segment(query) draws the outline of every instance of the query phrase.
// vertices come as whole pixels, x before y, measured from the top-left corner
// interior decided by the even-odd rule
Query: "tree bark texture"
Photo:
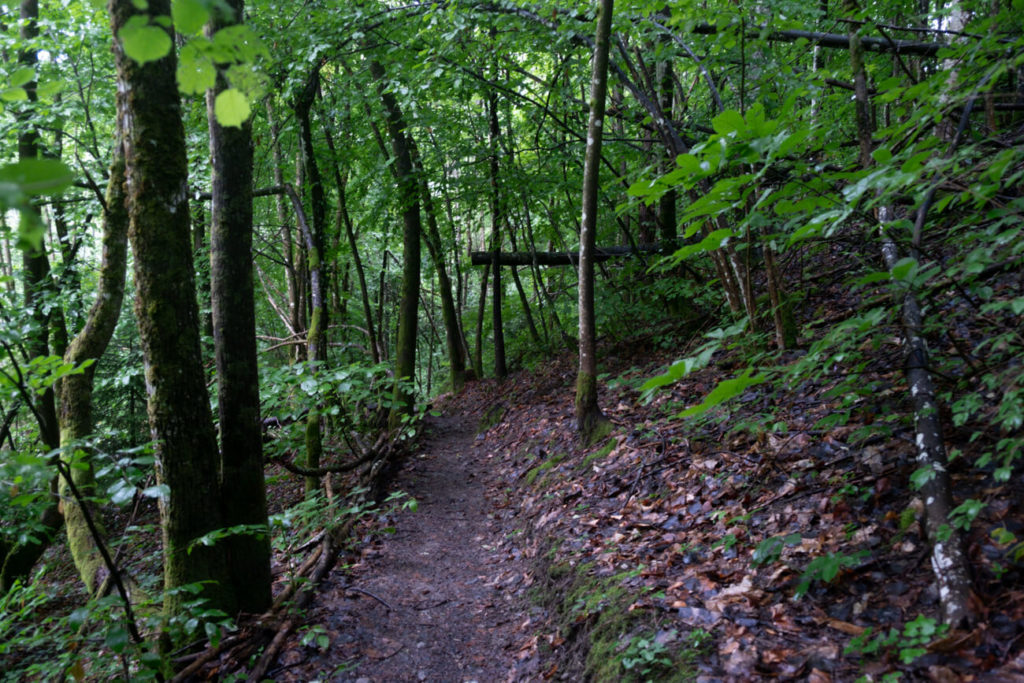
[[[923,317],[919,304],[912,290],[908,289],[903,293],[901,311],[906,361],[905,372],[915,412],[915,442],[918,450],[917,461],[919,468],[931,471],[922,489],[925,504],[924,529],[932,547],[931,562],[937,585],[943,621],[956,629],[973,619],[969,603],[971,584],[968,559],[964,551],[961,535],[950,525],[950,514],[953,508],[951,482],[947,467],[947,456],[942,437],[937,398],[929,369],[927,345],[922,335]],[[873,130],[867,90],[867,77],[857,29],[852,27],[849,36],[851,67],[855,78],[856,121],[859,144],[859,162],[864,169],[872,166]],[[890,207],[881,207],[879,211],[880,228],[882,235],[882,254],[886,267],[892,270],[898,263],[897,245],[886,232],[886,224],[892,221]],[[856,11],[856,0],[844,0],[844,10],[849,13]]]
[[[311,311],[306,348],[308,359],[313,362],[326,360],[327,342],[325,332],[328,322],[326,296],[325,270],[322,258],[326,227],[326,201],[322,180],[313,145],[311,123],[311,109],[319,84],[319,72],[316,68],[308,79],[304,90],[296,100],[294,108],[299,126],[302,171],[310,190],[312,225],[304,221],[300,223],[306,254],[311,300]],[[317,410],[310,410],[307,419],[305,435],[306,454],[305,466],[310,469],[318,469],[323,454],[321,416]],[[305,488],[307,495],[317,491],[320,477],[310,476],[305,479]]]
[[[613,0],[599,0],[598,21],[592,69],[590,108],[584,170],[580,242],[578,310],[579,314],[579,366],[575,399],[577,427],[583,441],[589,444],[607,421],[597,403],[597,390],[596,327],[594,297],[594,254],[596,241],[597,217],[603,122],[607,89],[607,73]]]
[[[420,237],[422,232],[418,184],[412,162],[406,131],[406,126],[400,106],[392,93],[387,89],[385,72],[380,62],[370,61],[370,72],[378,84],[378,91],[387,114],[387,125],[398,179],[399,197],[403,219],[403,257],[402,294],[400,303],[395,376],[394,402],[388,423],[394,428],[401,420],[402,415],[411,414],[414,408],[414,396],[406,383],[415,379],[416,348],[421,251]]]
[[[221,76],[215,88],[206,93],[212,177],[210,239],[210,273],[214,347],[216,360],[220,438],[220,502],[225,526],[253,525],[265,527],[268,522],[263,464],[255,317],[252,240],[253,236],[252,188],[253,153],[250,119],[238,127],[223,127],[215,117],[215,98],[227,85]],[[261,613],[271,605],[271,579],[269,533],[233,535],[223,541],[227,550],[230,576],[236,595],[236,609],[246,613]],[[244,0],[226,0],[237,19],[243,16]],[[207,27],[210,34],[236,20],[215,20]]]
[[[232,612],[234,602],[223,544],[190,546],[203,535],[223,527],[218,500],[218,451],[201,357],[198,312],[189,229],[187,159],[173,53],[141,66],[126,56],[115,39],[115,58],[118,76],[118,115],[123,124],[129,218],[129,238],[134,257],[135,309],[144,359],[150,429],[155,445],[157,481],[168,488],[160,501],[164,556],[165,612],[178,615],[192,596],[177,590],[189,583],[213,581],[202,588],[209,606]],[[137,10],[131,0],[111,0],[108,7],[114,36]],[[150,0],[149,11],[156,16],[170,14],[169,0]]]
[[[114,146],[114,159],[110,167],[110,177],[106,194],[99,282],[95,299],[88,313],[83,327],[71,342],[64,356],[64,361],[76,366],[90,360],[98,362],[107,347],[116,327],[123,303],[127,262],[127,241],[129,222],[124,193],[125,169],[123,146],[119,137]],[[68,375],[61,380],[60,399],[60,432],[62,455],[66,462],[77,461],[77,465],[69,469],[75,486],[84,496],[91,496],[95,485],[95,475],[88,452],[82,457],[74,458],[75,444],[93,433],[92,407],[95,367],[95,363],[80,374]],[[73,497],[68,483],[62,476],[59,487],[70,553],[87,591],[93,594],[106,577],[106,566],[81,508]]]
[[[507,369],[502,316],[502,303],[503,285],[498,258],[502,242],[501,229],[504,218],[503,206],[499,186],[499,168],[498,153],[500,130],[497,108],[497,95],[492,91],[488,98],[489,134],[490,157],[489,162],[489,175],[491,198],[491,236],[493,276],[492,283],[492,331],[494,343],[494,369],[496,378],[503,379],[507,374]]]

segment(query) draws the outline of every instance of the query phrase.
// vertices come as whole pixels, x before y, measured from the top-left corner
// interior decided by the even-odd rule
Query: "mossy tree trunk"
[[[599,408],[597,397],[596,329],[594,295],[594,254],[596,242],[597,215],[603,122],[607,89],[607,73],[613,0],[600,0],[598,11],[598,23],[592,69],[590,108],[583,185],[579,267],[579,364],[575,402],[578,430],[584,443],[592,443],[607,427],[608,421]]]
[[[253,236],[252,187],[253,152],[250,119],[238,127],[222,127],[215,117],[215,97],[227,85],[219,76],[216,88],[206,92],[212,177],[210,248],[211,300],[217,377],[220,438],[220,501],[225,526],[253,525],[264,527],[268,524],[263,463],[255,319],[252,240]],[[224,541],[228,553],[229,569],[239,612],[262,613],[271,604],[271,578],[269,533],[233,535]],[[207,27],[209,33],[240,21],[244,11],[243,0],[227,0],[235,17],[215,20]]]
[[[50,286],[50,267],[43,242],[39,213],[35,212],[31,215],[22,214],[21,233],[26,235],[36,232],[39,239],[34,245],[30,239],[22,251],[25,309],[31,313],[34,323],[32,332],[25,341],[26,350],[30,358],[50,355],[48,336],[50,317],[43,308],[42,291]],[[16,578],[27,576],[61,526],[62,517],[57,504],[57,484],[55,478],[51,483],[52,498],[41,514],[39,521],[43,536],[34,543],[11,544],[0,541],[0,589],[6,590]],[[33,412],[37,422],[40,438],[47,450],[57,449],[60,442],[54,390],[48,387],[33,403]],[[31,106],[36,100],[36,81],[32,80],[22,86],[28,95],[29,107],[19,114],[18,157],[21,161],[39,158],[38,132],[30,120],[32,115]],[[38,0],[23,0],[20,4],[20,38],[27,44],[38,35]],[[35,50],[30,47],[19,54],[18,60],[20,65],[34,68],[37,58]]]
[[[106,349],[116,327],[123,303],[127,262],[127,239],[129,222],[124,193],[125,169],[123,146],[119,135],[115,145],[104,206],[104,228],[99,282],[95,298],[82,328],[71,342],[64,356],[65,362],[77,366],[89,360],[98,361]],[[76,466],[69,468],[75,488],[86,497],[91,496],[95,486],[95,477],[89,453],[85,450],[80,457],[75,454],[76,444],[93,433],[92,406],[95,367],[93,363],[83,373],[68,375],[61,380],[60,399],[60,432],[62,455],[66,462],[76,461]],[[60,489],[69,548],[73,561],[88,592],[94,593],[107,577],[107,569],[81,507],[72,495],[68,482],[61,477]]]
[[[403,415],[411,414],[414,408],[414,395],[407,382],[413,381],[415,377],[421,250],[420,237],[422,232],[418,184],[412,162],[409,142],[406,133],[406,125],[399,104],[387,87],[385,71],[380,63],[371,60],[370,71],[378,86],[378,90],[387,115],[387,125],[398,181],[400,201],[403,219],[403,261],[402,292],[399,310],[399,323],[396,351],[395,385],[389,423],[392,428],[398,426]]]
[[[160,504],[164,559],[165,612],[179,615],[186,601],[195,598],[176,589],[188,584],[207,581],[202,590],[208,606],[234,612],[234,600],[224,544],[192,546],[197,539],[224,526],[218,499],[218,451],[200,350],[199,319],[190,239],[187,162],[184,132],[175,74],[176,60],[173,51],[165,57],[139,65],[125,55],[116,39],[114,47],[118,78],[118,117],[123,123],[129,218],[129,238],[134,257],[135,311],[145,364],[150,432],[154,441],[158,484],[166,488]],[[114,36],[138,10],[131,0],[110,0],[108,7]],[[154,16],[170,15],[170,0],[150,0],[147,11]]]
[[[294,109],[299,126],[301,163],[303,174],[310,191],[312,224],[302,223],[312,304],[307,336],[306,352],[309,361],[322,362],[326,360],[327,342],[325,332],[328,323],[325,292],[325,269],[322,261],[324,238],[326,227],[326,200],[320,171],[317,163],[312,139],[311,110],[320,81],[319,70],[315,69],[309,77],[303,90],[296,99]],[[305,435],[306,467],[312,469],[319,468],[323,449],[321,418],[320,412],[314,408],[310,410],[307,418]],[[309,475],[305,480],[305,489],[308,496],[319,488],[319,477]]]

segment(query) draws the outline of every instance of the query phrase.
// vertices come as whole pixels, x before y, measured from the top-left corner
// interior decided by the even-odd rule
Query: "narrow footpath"
[[[405,463],[392,487],[417,500],[417,511],[403,510],[394,515],[395,532],[366,544],[359,560],[347,569],[337,569],[319,591],[306,628],[326,635],[331,640],[328,649],[296,645],[283,655],[274,677],[277,681],[320,680],[377,683],[400,681],[515,681],[530,677],[537,662],[518,654],[529,639],[530,614],[539,608],[531,607],[525,591],[529,583],[525,564],[507,538],[509,532],[487,486],[493,466],[474,436],[474,421],[467,417],[428,418],[428,432],[416,454]]]

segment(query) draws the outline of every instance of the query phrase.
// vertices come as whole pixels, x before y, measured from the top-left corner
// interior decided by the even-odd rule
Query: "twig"
[[[348,590],[358,592],[363,594],[375,600],[383,605],[390,611],[394,611],[394,609],[391,605],[381,598],[374,594],[370,592],[360,588],[353,586],[351,586],[346,589]]]

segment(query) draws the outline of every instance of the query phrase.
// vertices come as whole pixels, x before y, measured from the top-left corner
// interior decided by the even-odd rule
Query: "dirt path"
[[[464,417],[429,418],[429,433],[417,454],[402,468],[393,487],[417,500],[419,510],[399,512],[395,521],[396,532],[366,547],[361,560],[347,571],[335,571],[318,596],[309,624],[322,626],[331,643],[326,652],[296,646],[283,655],[275,680],[325,680],[370,683],[401,681],[507,681],[529,676],[530,663],[517,665],[519,647],[528,635],[520,631],[531,609],[525,596],[526,568],[506,539],[506,532],[487,487],[490,468],[483,448],[474,448],[473,421]]]

